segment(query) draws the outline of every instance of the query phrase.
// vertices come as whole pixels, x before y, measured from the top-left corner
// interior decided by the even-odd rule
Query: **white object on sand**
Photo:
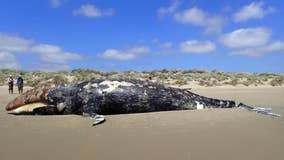
[[[93,126],[96,125],[97,125],[104,122],[105,121],[105,117],[102,115],[97,115],[93,118],[92,119],[96,120],[93,122]]]
[[[198,111],[199,110],[204,109],[204,105],[201,103],[197,101],[196,102]]]

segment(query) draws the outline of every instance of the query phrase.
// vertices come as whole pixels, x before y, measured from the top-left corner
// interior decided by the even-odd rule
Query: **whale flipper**
[[[241,102],[238,106],[239,109],[244,109],[250,111],[251,111],[262,114],[267,115],[276,116],[274,117],[279,117],[282,115],[275,113],[272,112],[272,108],[258,107],[253,107],[246,105],[242,103]]]
[[[102,115],[96,115],[95,117],[91,117],[91,119],[94,119],[93,126],[100,124],[106,121],[104,116]]]

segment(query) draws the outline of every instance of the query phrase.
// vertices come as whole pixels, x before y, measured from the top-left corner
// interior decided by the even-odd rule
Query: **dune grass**
[[[203,70],[169,70],[165,69],[161,70],[145,71],[137,72],[139,71],[112,72],[102,72],[97,70],[91,69],[77,69],[69,71],[50,72],[36,71],[22,71],[6,69],[0,69],[0,85],[5,85],[7,81],[8,75],[13,75],[14,79],[16,79],[18,75],[22,75],[24,79],[26,85],[33,86],[43,83],[57,84],[66,83],[71,83],[98,78],[111,77],[113,78],[120,77],[142,79],[147,79],[150,77],[155,81],[166,85],[170,85],[181,86],[193,83],[202,86],[219,86],[226,85],[235,86],[239,85],[246,86],[260,86],[265,85],[276,86],[280,86],[284,85],[284,74],[264,73],[250,73],[228,72],[224,72],[215,70],[211,71]]]

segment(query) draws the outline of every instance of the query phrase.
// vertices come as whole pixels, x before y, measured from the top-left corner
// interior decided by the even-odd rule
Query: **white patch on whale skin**
[[[65,107],[64,103],[60,103],[57,105],[57,109],[60,111],[62,111]]]
[[[197,105],[196,104],[197,110],[199,110],[204,109],[204,105],[201,103],[197,101],[195,101]]]
[[[82,88],[87,89],[91,89],[93,87],[97,87],[98,86],[97,83],[93,83],[93,84],[89,82],[89,83]]]
[[[33,103],[30,103],[22,106],[11,111],[8,112],[11,113],[18,114],[26,112],[28,113],[29,112],[33,112],[34,109],[41,107],[47,106],[48,104],[41,102],[37,102]]]
[[[98,85],[105,85],[109,87],[101,90],[103,92],[110,92],[114,90],[120,86],[134,86],[134,84],[132,83],[127,82],[123,81],[122,82],[116,81],[111,81],[107,80],[102,82]]]
[[[144,96],[148,96],[147,92],[148,91],[144,90]]]

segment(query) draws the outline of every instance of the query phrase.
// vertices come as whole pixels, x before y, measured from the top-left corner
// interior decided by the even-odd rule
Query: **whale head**
[[[47,106],[49,105],[47,99],[48,91],[50,87],[45,85],[46,86],[42,86],[36,87],[33,89],[27,91],[21,95],[20,95],[13,100],[9,102],[6,106],[6,111],[8,111],[8,113],[15,114],[31,114],[35,109]]]

